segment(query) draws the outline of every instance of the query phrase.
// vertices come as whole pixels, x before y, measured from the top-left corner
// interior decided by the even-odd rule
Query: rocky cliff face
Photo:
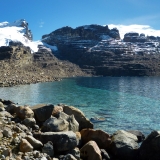
[[[86,26],[82,26],[75,29],[68,27],[64,27],[42,37],[42,41],[51,45],[56,45],[58,48],[58,52],[54,54],[56,54],[58,58],[69,60],[73,63],[77,64],[86,72],[94,75],[111,76],[135,76],[156,75],[160,75],[159,63],[158,59],[160,58],[159,53],[160,52],[159,39],[152,36],[146,38],[144,34],[140,34],[133,32],[125,34],[124,40],[120,40],[119,32],[116,28],[109,30],[108,26],[90,25]]]
[[[116,28],[111,30],[107,27],[109,26],[91,25],[88,25],[84,26],[78,27],[74,29],[72,28],[67,26],[59,29],[47,35],[42,36],[42,41],[51,45],[58,45],[58,48],[60,48],[64,46],[64,45],[67,46],[75,48],[80,49],[87,47],[87,48],[90,47],[95,46],[98,42],[102,40],[114,38],[115,39],[120,39],[119,31]]]
[[[19,20],[18,20],[14,22],[13,21],[13,25],[23,27],[24,29],[24,36],[30,40],[34,39],[33,38],[33,37],[32,33],[28,26],[28,23],[23,19]]]

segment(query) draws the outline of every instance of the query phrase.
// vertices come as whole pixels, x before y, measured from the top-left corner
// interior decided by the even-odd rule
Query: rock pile
[[[151,160],[149,159],[159,160],[160,154],[159,149],[160,131],[153,131],[148,137],[144,139],[144,135],[138,131],[128,131],[120,130],[111,135],[101,130],[94,130],[93,125],[85,116],[80,110],[72,106],[62,105],[50,105],[40,104],[32,107],[26,106],[18,106],[14,103],[8,100],[4,100],[0,99],[0,159],[3,160],[110,160]],[[137,144],[141,142],[141,145]]]

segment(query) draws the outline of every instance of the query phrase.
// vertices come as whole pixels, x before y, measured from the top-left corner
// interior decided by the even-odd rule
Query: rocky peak
[[[118,29],[115,28],[110,30],[107,25],[105,26],[97,25],[93,24],[91,25],[86,25],[78,27],[74,29],[70,27],[66,26],[67,27],[63,27],[54,31],[49,34],[42,36],[42,42],[44,42],[50,45],[55,45],[59,48],[64,45],[72,47],[77,49],[78,47],[81,51],[81,49],[92,47],[102,40],[106,40],[111,38],[116,39],[120,39],[120,37]]]
[[[147,42],[148,41],[144,34],[140,34],[139,36],[139,33],[135,32],[128,32],[130,33],[126,33],[124,36],[124,37],[123,41],[126,42]]]

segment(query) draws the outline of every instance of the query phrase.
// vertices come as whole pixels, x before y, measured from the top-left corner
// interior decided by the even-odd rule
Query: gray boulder
[[[65,119],[59,118],[58,119],[55,117],[51,116],[51,117],[44,122],[42,127],[42,131],[45,132],[50,132],[48,131],[53,132],[68,131],[68,129],[69,124]]]
[[[69,123],[68,130],[70,130],[74,132],[78,132],[79,130],[79,124],[76,120],[74,116],[75,115],[68,115],[63,112],[59,112],[58,117],[64,119]]]
[[[3,130],[3,136],[6,137],[12,137],[12,131],[9,127],[5,127]]]
[[[78,160],[80,160],[80,151],[78,147],[75,148],[68,153],[72,155]]]
[[[7,109],[5,110],[11,114],[14,114],[15,112],[15,110],[17,106],[16,105],[12,103],[13,104],[7,105],[8,106],[4,109]]]
[[[150,133],[142,143],[140,147],[140,160],[159,160],[160,158],[160,131],[154,131]]]
[[[24,119],[22,123],[26,126],[28,127],[32,127],[36,125],[36,122],[34,118],[27,118],[25,119]]]
[[[42,149],[42,153],[46,153],[48,155],[52,157],[54,156],[54,152],[53,143],[51,141],[47,142],[45,145],[44,143],[44,147]]]
[[[68,154],[64,156],[63,159],[64,160],[77,160],[72,154]]]
[[[74,115],[74,116],[76,120],[79,124],[79,130],[81,130],[85,128],[93,128],[93,124],[87,119],[83,113],[84,112],[82,112],[78,109],[72,106],[63,106],[63,109],[64,113],[68,114],[69,115]]]
[[[138,143],[142,142],[145,138],[145,135],[141,132],[137,130],[128,130],[127,132],[134,134],[137,138],[138,139]]]
[[[50,132],[38,133],[34,133],[33,137],[34,136],[37,140],[38,139],[44,144],[48,142],[49,141],[51,141],[53,144],[54,148],[56,152],[61,152],[68,151],[73,149],[77,146],[77,142],[76,135],[73,131],[68,131],[64,132]]]
[[[138,140],[136,136],[128,132],[122,130],[118,130],[120,131],[115,132],[112,137],[111,139],[111,143],[110,148],[111,146],[111,150],[114,156],[120,159],[127,160],[132,160],[136,159],[137,155],[138,144],[137,142]]]
[[[37,105],[31,107],[31,108],[33,111],[35,115],[36,120],[40,122],[44,122],[45,121],[49,118],[50,118],[51,114],[52,116],[52,110],[53,112],[54,105],[50,104],[51,105],[43,104],[39,104]]]
[[[42,147],[43,145],[40,141],[36,139],[32,136],[27,136],[26,138],[28,142],[32,145],[34,149],[38,149]]]

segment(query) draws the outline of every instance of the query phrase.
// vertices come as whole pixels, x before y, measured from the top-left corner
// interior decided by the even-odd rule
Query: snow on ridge
[[[118,25],[110,24],[108,25],[110,29],[113,28],[117,28],[119,31],[121,39],[123,39],[125,34],[131,32],[136,32],[140,34],[143,33],[146,35],[144,36],[156,36],[154,37],[160,36],[160,30],[153,29],[151,26],[147,25],[139,25],[135,24],[129,25],[120,25],[122,24]]]
[[[56,51],[58,50],[56,46],[52,46],[47,44],[42,43],[44,42],[38,41],[32,41],[27,38],[24,36],[25,30],[25,26],[23,27],[21,27],[22,22],[23,24],[27,24],[27,22],[23,19],[20,20],[18,20],[12,23],[6,22],[4,22],[0,23],[0,46],[9,46],[9,42],[13,41],[16,42],[20,42],[25,46],[27,46],[31,48],[31,52],[33,53],[38,51],[38,45],[43,45],[51,49],[52,50]]]
[[[10,41],[14,41],[18,42],[17,41],[22,43],[24,46],[28,46],[30,47],[32,52],[37,52],[38,50],[37,43],[39,44],[40,42],[33,42],[28,39],[25,37],[23,32],[24,28],[22,27],[11,26],[7,26],[7,27],[0,28],[0,46],[8,46]]]

